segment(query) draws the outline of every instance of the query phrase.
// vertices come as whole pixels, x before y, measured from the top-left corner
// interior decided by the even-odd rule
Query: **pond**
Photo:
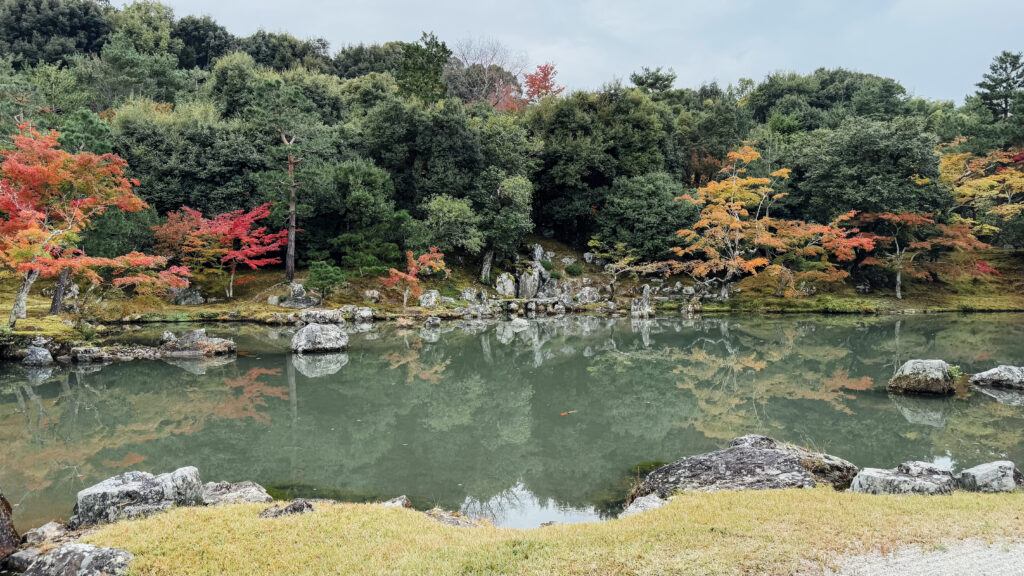
[[[356,501],[382,500],[406,493],[418,508],[441,506],[511,527],[532,527],[548,521],[577,522],[616,515],[631,484],[651,464],[724,447],[734,437],[757,432],[835,454],[862,466],[890,467],[906,460],[926,460],[960,468],[1003,457],[1024,463],[1024,408],[1020,399],[967,391],[954,398],[889,397],[884,386],[898,365],[910,358],[942,358],[970,373],[1003,364],[1024,364],[1024,314],[892,316],[888,317],[736,317],[639,321],[578,317],[535,321],[518,333],[508,324],[447,323],[440,331],[405,330],[389,325],[353,335],[346,355],[294,357],[287,352],[290,331],[246,325],[208,326],[210,334],[235,338],[241,351],[237,359],[196,362],[137,361],[100,367],[29,369],[13,364],[0,365],[0,487],[15,507],[15,522],[21,530],[70,515],[77,490],[132,468],[161,473],[187,464],[197,466],[204,480],[255,480],[279,497],[317,497]],[[137,342],[155,342],[166,326],[151,326],[126,333]]]

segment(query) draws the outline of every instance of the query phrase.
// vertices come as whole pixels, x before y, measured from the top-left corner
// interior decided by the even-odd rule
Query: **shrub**
[[[554,270],[550,272],[551,279],[552,278],[558,280],[562,278],[562,274],[559,270]]]
[[[541,262],[542,266],[545,270],[550,271],[554,268],[554,264],[550,261],[546,260]]]
[[[572,264],[565,267],[565,273],[569,275],[569,276],[578,277],[582,275],[584,271],[582,265],[578,264]]]
[[[346,277],[344,272],[340,268],[325,261],[320,261],[310,264],[307,282],[308,287],[315,290],[321,294],[321,299],[325,300],[329,297],[331,290],[337,287],[344,287],[346,284]]]

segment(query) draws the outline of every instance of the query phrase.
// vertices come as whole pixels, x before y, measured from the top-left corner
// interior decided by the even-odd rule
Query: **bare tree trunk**
[[[233,298],[233,285],[235,277],[236,267],[236,263],[232,261],[230,272],[229,283],[228,287],[226,291],[226,295],[229,299]]]
[[[288,282],[293,282],[295,275],[295,246],[296,224],[296,202],[295,185],[290,186],[289,205],[288,230],[287,239],[286,262],[286,278]],[[289,171],[291,175],[293,169],[293,164],[290,164]]]
[[[39,276],[39,271],[33,270],[24,274],[16,294],[9,320],[9,326],[13,328],[17,320],[26,318],[27,312],[27,298],[32,286]]]
[[[410,291],[407,287],[404,292],[403,299],[403,311],[406,310],[408,297],[409,297]]]
[[[897,268],[896,283],[896,295],[897,299],[902,300],[902,294],[901,290],[902,284],[902,265]]]
[[[62,311],[65,292],[70,282],[71,272],[71,268],[63,268],[54,287],[49,314],[51,316],[59,315]]]
[[[489,250],[485,253],[481,269],[480,280],[482,283],[489,284],[494,256],[494,250]]]

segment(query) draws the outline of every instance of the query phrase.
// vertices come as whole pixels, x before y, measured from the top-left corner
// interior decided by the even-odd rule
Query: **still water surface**
[[[210,334],[235,338],[241,352],[238,358],[207,363],[147,361],[77,369],[26,369],[12,364],[0,365],[0,487],[15,507],[15,520],[21,530],[70,515],[77,490],[129,469],[165,472],[184,465],[197,465],[204,480],[255,480],[280,497],[321,497],[370,502],[407,494],[418,508],[441,506],[512,527],[531,527],[547,521],[580,522],[616,514],[639,466],[724,447],[734,437],[755,432],[834,453],[862,466],[889,467],[910,459],[938,462],[958,469],[1000,457],[1024,463],[1024,408],[1015,397],[995,398],[977,391],[952,398],[890,397],[883,388],[897,366],[909,358],[942,358],[972,373],[1001,364],[1024,365],[1024,314],[968,315],[934,315],[898,318],[746,317],[636,321],[583,317],[536,321],[524,332],[513,333],[509,325],[447,325],[440,331],[401,330],[391,325],[352,335],[348,355],[294,357],[287,352],[291,332],[252,326],[208,326]],[[150,326],[131,333],[137,341],[155,343],[165,326]]]

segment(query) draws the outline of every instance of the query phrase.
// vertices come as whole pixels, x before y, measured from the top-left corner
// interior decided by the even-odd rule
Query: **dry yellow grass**
[[[315,513],[266,521],[256,516],[265,505],[178,509],[149,518],[104,527],[84,539],[93,544],[126,548],[136,554],[131,573],[148,575],[233,574],[245,575],[316,574],[788,574],[798,571],[817,572],[840,554],[894,549],[904,545],[937,546],[960,539],[1009,540],[1024,534],[1024,494],[985,495],[961,493],[943,497],[903,496],[872,496],[817,490],[683,494],[661,509],[616,521],[521,530],[496,528],[450,528],[414,511],[361,504],[319,504]]]

